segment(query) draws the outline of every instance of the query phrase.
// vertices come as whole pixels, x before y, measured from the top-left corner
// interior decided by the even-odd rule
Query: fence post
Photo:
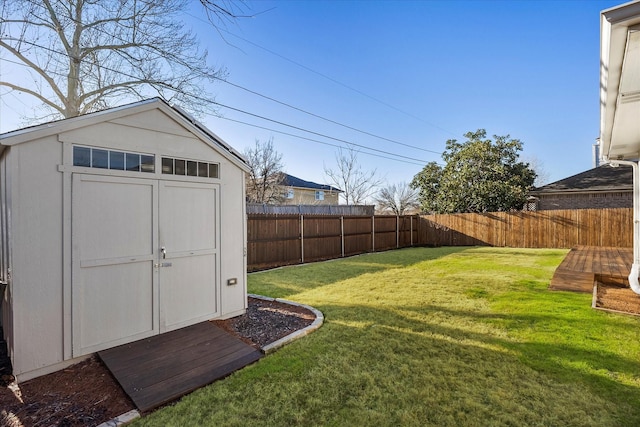
[[[413,215],[411,215],[410,218],[410,246],[413,247]]]
[[[341,256],[344,257],[345,257],[345,245],[344,226],[344,216],[341,216],[340,218],[341,232]]]
[[[372,252],[375,252],[375,215],[374,215],[370,218],[372,218]]]
[[[396,219],[396,247],[398,250],[399,246],[399,217],[397,214]]]
[[[300,216],[300,231],[301,251],[301,263],[304,264],[304,219],[302,213]]]

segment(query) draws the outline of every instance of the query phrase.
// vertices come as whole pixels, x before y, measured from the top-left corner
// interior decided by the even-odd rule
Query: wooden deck
[[[628,276],[633,260],[633,250],[629,248],[578,246],[571,249],[571,250],[556,270],[550,284],[549,289],[592,293],[595,280],[597,281],[628,286]]]
[[[203,322],[198,324],[99,352],[99,356],[140,411],[145,412],[175,399],[225,376],[259,359],[263,354],[210,322]]]

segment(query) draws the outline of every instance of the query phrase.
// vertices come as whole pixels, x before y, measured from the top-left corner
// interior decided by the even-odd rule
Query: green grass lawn
[[[640,426],[640,319],[591,310],[591,295],[547,291],[550,278],[567,251],[487,248],[412,248],[258,273],[249,276],[249,292],[288,299],[314,306],[325,314],[325,324],[312,334],[290,344],[250,366],[137,421],[134,426],[319,426],[495,426]]]

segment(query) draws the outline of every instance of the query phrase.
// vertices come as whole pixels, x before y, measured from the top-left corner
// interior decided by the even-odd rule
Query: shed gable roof
[[[320,190],[338,192],[343,192],[339,189],[329,185],[321,184],[303,180],[294,176],[284,173],[283,173],[280,181],[280,185],[315,190]]]
[[[173,107],[160,98],[154,98],[147,100],[141,101],[76,117],[49,122],[8,132],[0,135],[0,155],[6,147],[23,143],[36,139],[69,131],[107,121],[117,121],[124,118],[152,110],[158,110],[167,115],[181,125],[186,130],[211,147],[244,170],[249,170],[244,157],[235,150],[221,138],[200,123],[179,107]]]
[[[597,192],[630,191],[633,189],[633,171],[631,167],[623,165],[614,168],[611,164],[606,164],[563,179],[534,189],[530,193],[534,195],[540,195],[565,192]]]

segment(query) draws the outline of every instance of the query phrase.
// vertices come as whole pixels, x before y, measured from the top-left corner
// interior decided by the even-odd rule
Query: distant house
[[[610,164],[600,166],[558,181],[536,188],[530,192],[530,197],[527,210],[548,210],[633,207],[633,172],[630,166],[623,165],[615,167]],[[535,209],[531,209],[531,204],[535,204]]]
[[[294,176],[283,173],[280,182],[283,193],[283,204],[292,205],[315,205],[319,204],[328,205],[338,205],[339,201],[339,194],[343,191],[329,185],[321,184],[303,180]]]

